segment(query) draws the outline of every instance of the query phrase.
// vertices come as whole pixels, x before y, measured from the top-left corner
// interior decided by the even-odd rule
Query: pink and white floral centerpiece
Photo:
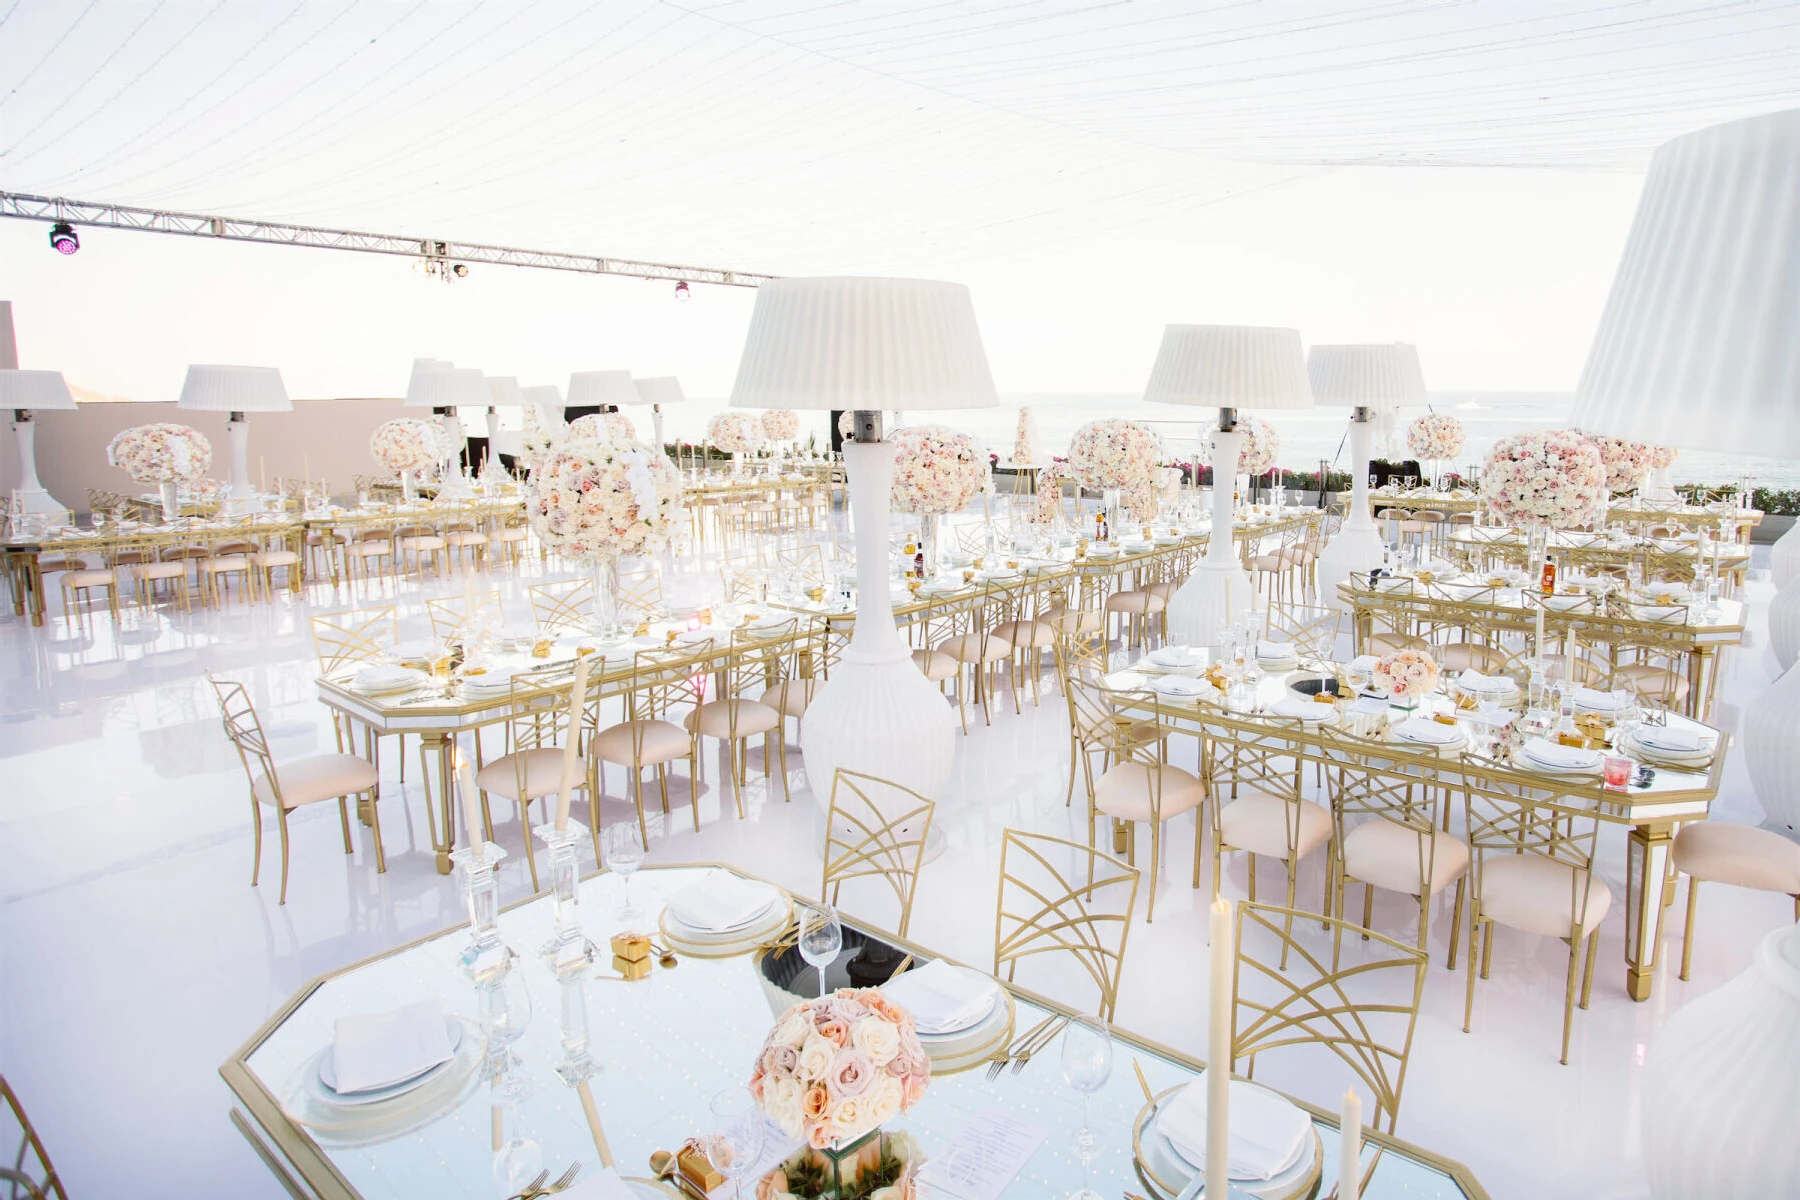
[[[1033,433],[1034,421],[1029,407],[1022,407],[1019,412],[1015,435],[1015,442],[1012,453],[1012,462],[1016,465],[1029,465],[1035,462],[1036,448]]]
[[[1612,492],[1632,491],[1640,487],[1646,474],[1654,464],[1655,448],[1645,444],[1607,436],[1589,436],[1589,440],[1599,452],[1606,477],[1606,488]]]
[[[1407,448],[1415,458],[1426,461],[1437,461],[1453,459],[1461,452],[1465,444],[1465,432],[1461,421],[1448,414],[1429,413],[1410,421],[1407,432]]]
[[[384,422],[373,431],[369,445],[372,457],[383,466],[394,471],[416,471],[435,465],[442,456],[443,439],[440,425],[413,418],[399,418]]]
[[[798,437],[800,429],[799,417],[795,411],[786,409],[772,409],[761,413],[759,419],[762,436],[770,441],[785,442],[793,441]]]
[[[552,421],[540,416],[537,405],[526,405],[524,411],[523,429],[520,445],[520,458],[528,468],[534,469],[544,462],[567,434],[568,426],[559,420]]]
[[[188,483],[204,476],[213,461],[211,443],[200,431],[188,426],[171,423],[153,423],[125,429],[113,437],[107,446],[106,455],[109,464],[124,471],[136,482],[144,484]]]
[[[1150,430],[1137,422],[1121,419],[1108,419],[1088,423],[1079,429],[1070,444],[1069,465],[1070,474],[1081,486],[1093,489],[1128,489],[1148,485],[1162,457],[1162,445]]]
[[[707,441],[716,448],[726,453],[736,455],[754,451],[761,444],[761,434],[756,417],[749,413],[736,411],[728,411],[714,416],[709,420],[707,431]]]
[[[1439,666],[1429,653],[1415,650],[1402,650],[1381,658],[1371,669],[1371,679],[1375,690],[1395,701],[1411,704],[1436,689],[1439,679]]]
[[[1666,470],[1672,467],[1677,459],[1679,452],[1678,447],[1662,446],[1650,446],[1652,468],[1659,470]]]
[[[590,439],[599,438],[621,441],[635,441],[635,429],[629,417],[621,411],[610,412],[584,415],[569,423],[568,436],[573,439]]]
[[[894,432],[888,440],[896,452],[891,498],[892,509],[897,512],[942,515],[959,511],[979,494],[990,478],[990,461],[970,436],[943,426],[908,426]]]
[[[891,1001],[878,989],[839,989],[833,995],[795,1004],[782,1014],[767,1037],[752,1074],[748,1089],[767,1115],[789,1135],[801,1139],[813,1150],[847,1146],[911,1107],[923,1097],[930,1080],[930,1062],[917,1036],[912,1015]]]
[[[1064,483],[1071,477],[1066,461],[1055,460],[1038,472],[1036,483],[1035,502],[1032,519],[1035,524],[1047,525],[1054,524],[1062,508]]]
[[[1549,430],[1512,435],[1497,442],[1485,459],[1481,487],[1490,511],[1502,521],[1524,527],[1567,527],[1588,522],[1606,497],[1606,474],[1598,448],[1574,430]]]
[[[1238,428],[1245,436],[1238,460],[1238,472],[1253,477],[1263,475],[1274,467],[1281,443],[1279,433],[1266,422],[1254,416],[1239,416]]]
[[[840,435],[843,439],[848,440],[854,436],[854,412],[850,410],[843,410],[836,424]]]

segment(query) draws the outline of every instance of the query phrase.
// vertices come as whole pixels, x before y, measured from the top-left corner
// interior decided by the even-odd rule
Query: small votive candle
[[[1607,756],[1603,761],[1603,785],[1610,790],[1625,790],[1634,772],[1635,764],[1630,758],[1619,756]]]

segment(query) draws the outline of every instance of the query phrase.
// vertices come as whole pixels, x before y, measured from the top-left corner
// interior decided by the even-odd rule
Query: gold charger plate
[[[734,957],[752,952],[780,937],[787,929],[792,920],[792,899],[779,893],[767,916],[743,928],[725,935],[710,935],[707,940],[700,940],[672,930],[666,905],[658,917],[659,930],[669,946],[681,953],[696,958],[713,959]]]
[[[1187,1084],[1162,1091],[1141,1107],[1133,1123],[1132,1142],[1134,1165],[1140,1178],[1157,1198],[1178,1196],[1193,1176],[1175,1180],[1156,1170],[1147,1157],[1143,1143],[1144,1132],[1158,1106],[1174,1098]],[[1310,1166],[1292,1186],[1271,1191],[1270,1184],[1247,1180],[1232,1180],[1233,1188],[1264,1200],[1310,1200],[1317,1195],[1321,1180],[1324,1155],[1322,1140],[1315,1124],[1311,1130],[1313,1148]]]

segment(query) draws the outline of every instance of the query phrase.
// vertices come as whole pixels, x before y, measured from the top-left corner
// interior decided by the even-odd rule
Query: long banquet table
[[[1668,870],[1676,825],[1705,818],[1721,784],[1730,738],[1714,729],[1717,750],[1707,768],[1694,770],[1659,765],[1651,785],[1616,792],[1602,787],[1598,778],[1547,774],[1466,753],[1442,753],[1428,746],[1391,742],[1392,770],[1464,792],[1594,819],[1626,832],[1625,990],[1634,1000],[1647,1001],[1651,995],[1665,907],[1674,900],[1675,880]],[[1241,740],[1279,749],[1280,754],[1327,767],[1342,762],[1342,749],[1334,749],[1332,732],[1297,720],[1262,716],[1259,712],[1283,696],[1298,671],[1265,674],[1259,682],[1254,711],[1236,712],[1206,700],[1140,694],[1151,685],[1151,677],[1133,668],[1104,676],[1107,688],[1135,694],[1129,710],[1150,713],[1182,734],[1225,741]],[[1671,716],[1671,724],[1686,722],[1686,718]]]
[[[435,997],[449,1014],[475,1015],[475,991],[458,964],[467,926],[458,926],[317,978],[296,992],[219,1070],[238,1101],[230,1118],[292,1195],[326,1200],[495,1197],[491,1100],[473,1072],[445,1104],[379,1140],[302,1126],[283,1103],[332,1036],[335,1019]],[[603,1069],[590,1080],[599,1117],[620,1175],[648,1177],[650,1155],[706,1132],[708,1096],[722,1088],[745,1083],[780,1003],[763,984],[752,955],[713,959],[683,956],[679,965],[632,984],[589,976],[574,995],[588,1010],[589,1047]],[[1083,1107],[1058,1070],[1060,1044],[1052,1041],[1024,1070],[989,1081],[983,1068],[934,1075],[922,1101],[885,1128],[912,1133],[928,1157],[942,1153],[973,1118],[995,1108],[1050,1132],[1002,1194],[1011,1200],[1067,1195],[1083,1176],[1072,1145]],[[552,899],[542,894],[502,911],[499,932],[522,956],[513,968],[530,992],[532,1019],[512,1049],[535,1088],[519,1107],[520,1126],[539,1143],[552,1176],[573,1160],[591,1177],[597,1167],[597,1147],[575,1092],[554,1070],[563,1052],[558,1018],[570,993],[532,953],[552,930]],[[1139,1193],[1170,1200],[1137,1175],[1132,1152],[1134,1120],[1145,1104],[1131,1065],[1135,1058],[1156,1093],[1194,1080],[1203,1062],[1116,1028],[1111,1077],[1092,1098],[1091,1117],[1102,1150],[1091,1166],[1091,1185],[1105,1198]],[[1486,1193],[1465,1166],[1367,1128],[1364,1153],[1368,1200],[1485,1200]],[[617,875],[599,872],[580,882],[580,912],[587,935],[602,946],[621,926],[615,914],[623,896]],[[664,899],[715,865],[646,866],[629,885],[634,903],[654,913]],[[1323,1173],[1314,1194],[1327,1196],[1335,1186],[1339,1134],[1334,1116],[1303,1102],[1323,1146]],[[1006,985],[1016,1007],[1015,1030],[1022,1032],[1050,1014],[1073,1015],[1072,1009],[1017,986]],[[925,962],[934,955],[924,948],[847,921]],[[847,984],[841,957],[828,976],[832,987]]]

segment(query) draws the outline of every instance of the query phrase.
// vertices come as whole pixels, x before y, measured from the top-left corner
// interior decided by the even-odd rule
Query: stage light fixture
[[[468,276],[468,265],[461,263],[456,263],[452,269],[455,276],[459,278]]]
[[[49,233],[50,245],[59,253],[66,256],[74,255],[80,248],[79,238],[72,226],[66,222],[56,222]]]
[[[690,293],[690,289],[687,281],[678,281],[675,286],[675,298],[679,301],[685,301],[689,299]]]

